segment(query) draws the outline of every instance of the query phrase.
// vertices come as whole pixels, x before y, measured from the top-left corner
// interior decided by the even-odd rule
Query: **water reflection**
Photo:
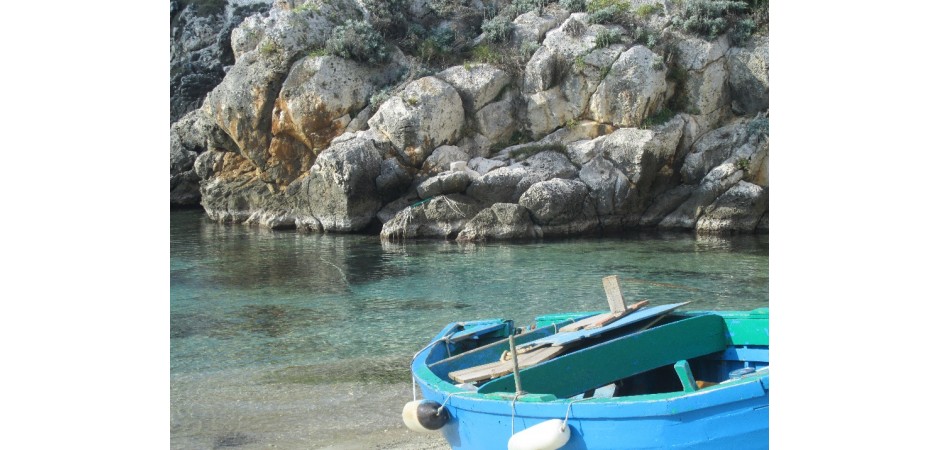
[[[249,227],[215,224],[196,211],[171,213],[171,370],[178,372],[258,365],[309,366],[388,357],[409,357],[448,322],[496,317],[513,318],[521,325],[531,323],[536,316],[553,312],[602,310],[607,307],[601,280],[606,275],[619,274],[624,295],[628,300],[647,299],[656,304],[693,300],[689,309],[749,309],[768,305],[768,248],[766,236],[707,237],[686,233],[639,232],[601,238],[544,240],[521,243],[492,242],[465,244],[439,240],[383,243],[375,236],[295,233],[291,231],[270,232]]]

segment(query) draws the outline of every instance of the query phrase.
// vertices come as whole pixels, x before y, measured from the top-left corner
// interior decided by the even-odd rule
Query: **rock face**
[[[361,232],[381,228],[382,239],[438,238],[470,241],[568,236],[645,227],[715,233],[765,233],[769,227],[769,39],[758,35],[735,47],[727,35],[709,39],[687,35],[670,24],[671,9],[625,25],[591,23],[588,13],[568,12],[553,4],[516,14],[505,49],[478,36],[475,42],[509,52],[497,58],[482,52],[481,62],[457,62],[428,50],[462,31],[474,30],[486,9],[482,3],[468,3],[467,16],[446,15],[437,3],[405,2],[402,8],[388,11],[400,24],[376,15],[374,2],[355,0],[275,0],[252,10],[230,5],[223,13],[195,15],[193,3],[171,5],[171,107],[170,151],[171,205],[201,205],[211,219],[269,227],[324,232]],[[350,20],[368,20],[386,35],[387,62],[370,64],[331,55],[325,47],[333,28]],[[621,32],[621,41],[607,44],[600,37]],[[365,32],[360,42],[346,44],[373,45]],[[187,98],[177,92],[196,93],[203,85],[202,94]],[[203,73],[218,77],[203,84]]]
[[[171,9],[170,58],[171,77],[170,82],[170,121],[175,122],[188,112],[198,109],[206,94],[222,81],[225,75],[225,67],[234,64],[234,56],[230,42],[231,31],[248,16],[269,8],[272,0],[262,0],[243,2],[237,5],[203,6],[196,3],[188,4],[175,0],[170,2]]]
[[[464,119],[464,115],[461,99],[456,89],[436,77],[424,77],[409,84],[402,93],[386,101],[369,121],[369,126],[384,134],[398,151],[403,160],[414,167],[419,167],[430,152],[439,145],[458,142]]]
[[[659,110],[665,104],[667,87],[665,70],[656,60],[656,55],[644,46],[635,46],[621,54],[610,68],[610,72],[598,86],[590,101],[590,115],[595,121],[609,123],[619,126],[631,127],[640,125],[645,118]]]

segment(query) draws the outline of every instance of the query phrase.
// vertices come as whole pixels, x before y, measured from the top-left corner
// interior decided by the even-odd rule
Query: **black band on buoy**
[[[441,408],[441,404],[433,401],[424,401],[418,405],[416,413],[418,421],[422,426],[430,430],[436,430],[441,428],[449,419],[449,412],[445,409],[441,409],[440,415],[437,411]]]

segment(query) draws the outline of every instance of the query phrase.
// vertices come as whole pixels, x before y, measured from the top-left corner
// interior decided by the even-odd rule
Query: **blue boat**
[[[422,396],[404,407],[403,418],[411,430],[442,433],[453,449],[575,450],[679,448],[714,449],[756,449],[769,447],[769,310],[765,308],[748,311],[677,311],[679,304],[637,308],[634,312],[615,311],[614,321],[600,313],[569,313],[540,316],[532,327],[517,328],[512,320],[495,319],[450,323],[414,356],[411,368],[414,381]],[[573,324],[592,323],[593,318],[601,318],[584,330]]]

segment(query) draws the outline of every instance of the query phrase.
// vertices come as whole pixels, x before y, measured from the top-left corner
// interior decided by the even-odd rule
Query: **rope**
[[[419,354],[423,352],[439,342],[444,342],[448,353],[449,358],[451,353],[448,345],[450,336],[451,336],[458,330],[455,330],[447,335],[437,340],[431,342],[417,352],[416,352],[411,361],[412,365]],[[417,400],[416,387],[416,379],[412,373],[412,380],[413,400]]]
[[[463,394],[472,394],[475,392],[459,391],[457,392],[452,392],[448,394],[445,398],[444,402],[442,404],[437,410],[436,415],[440,415],[440,414],[444,409],[451,396]]]
[[[577,402],[588,400],[589,400],[593,397],[589,397],[587,398],[583,398],[571,401],[568,404],[565,417],[561,429],[563,430],[567,427],[567,423],[572,407],[573,404]]]
[[[514,428],[515,406],[515,403],[519,396],[523,395],[525,394],[520,393],[516,393],[513,398],[512,400],[511,407],[511,435],[515,435]]]

